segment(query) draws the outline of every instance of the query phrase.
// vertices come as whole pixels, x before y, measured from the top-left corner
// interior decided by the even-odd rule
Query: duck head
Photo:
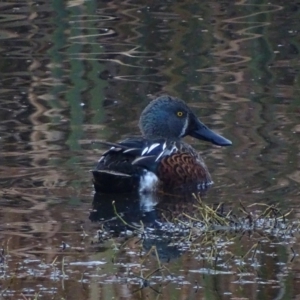
[[[147,107],[142,112],[139,123],[140,128],[143,135],[148,138],[155,138],[159,137],[163,138],[176,140],[188,135],[198,139],[208,141],[216,145],[223,146],[228,146],[232,144],[232,142],[224,137],[211,130],[198,119],[185,102],[177,98],[166,96],[161,96],[149,103]]]

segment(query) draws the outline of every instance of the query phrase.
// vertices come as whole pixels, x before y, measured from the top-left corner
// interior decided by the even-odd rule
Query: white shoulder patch
[[[157,157],[155,161],[156,162],[163,156],[167,156],[177,152],[178,150],[178,149],[175,143],[170,148],[166,148],[166,143],[163,144],[163,149],[159,155]]]
[[[150,146],[148,151],[146,152],[149,153],[154,149],[159,146],[161,145],[159,143],[155,143]]]
[[[148,148],[149,147],[145,147],[142,152],[141,155],[142,157],[146,152],[147,154]]]

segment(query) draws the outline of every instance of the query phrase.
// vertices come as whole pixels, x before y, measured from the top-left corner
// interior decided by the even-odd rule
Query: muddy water
[[[215,184],[204,199],[206,203],[224,202],[231,207],[240,201],[245,205],[257,203],[276,205],[283,212],[294,210],[287,218],[290,225],[298,220],[299,182],[299,85],[299,3],[295,1],[257,2],[253,3],[225,1],[202,3],[187,1],[145,4],[141,1],[53,1],[5,1],[1,3],[0,34],[1,41],[0,122],[0,239],[2,251],[0,257],[1,299],[140,299],[150,298],[171,299],[234,299],[291,299],[298,296],[299,249],[297,232],[289,228],[276,233],[260,228],[257,232],[245,234],[243,230],[236,235],[218,236],[218,247],[225,252],[209,253],[212,243],[197,239],[188,250],[176,245],[171,248],[163,237],[159,243],[149,236],[141,246],[140,236],[131,235],[124,224],[116,222],[112,200],[117,200],[118,209],[133,224],[155,224],[165,216],[145,207],[149,201],[161,201],[156,199],[140,199],[132,195],[94,197],[90,172],[104,149],[92,141],[103,140],[116,141],[129,135],[138,133],[137,122],[140,111],[156,94],[167,93],[185,99],[204,122],[233,141],[233,147],[223,149],[187,138],[201,152],[212,174]],[[166,200],[165,211],[193,211],[191,196],[181,201]],[[209,264],[212,256],[218,264]],[[152,247],[157,246],[158,260]]]

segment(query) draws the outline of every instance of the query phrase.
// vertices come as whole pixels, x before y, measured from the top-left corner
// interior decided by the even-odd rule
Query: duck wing
[[[160,152],[161,147],[157,146],[164,142],[164,139],[153,140],[149,140],[142,137],[131,137],[117,143],[105,142],[99,142],[100,144],[111,147],[107,151],[103,153],[98,162],[95,169],[92,171],[94,179],[94,185],[97,192],[131,192],[137,190],[141,176],[144,172],[145,168],[139,165],[131,164],[135,159],[147,153],[153,155]]]

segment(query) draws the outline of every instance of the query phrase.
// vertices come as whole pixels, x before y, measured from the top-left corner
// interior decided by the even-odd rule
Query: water
[[[196,211],[191,196],[179,201],[145,199],[141,202],[131,195],[106,196],[107,203],[94,198],[90,173],[104,149],[92,141],[102,140],[117,141],[131,134],[138,134],[137,120],[143,107],[158,94],[168,93],[186,100],[203,122],[233,141],[233,147],[220,148],[192,139],[186,139],[202,153],[215,183],[203,201],[210,203],[225,202],[229,207],[259,203],[270,205],[276,204],[282,212],[294,211],[287,218],[288,222],[297,221],[299,190],[299,44],[298,39],[300,6],[296,1],[256,2],[238,2],[226,1],[205,3],[192,1],[168,2],[145,5],[143,1],[58,1],[1,2],[0,144],[1,148],[0,181],[0,240],[3,251],[0,256],[1,298],[6,299],[32,299],[39,294],[40,299],[130,299],[134,298],[191,299],[209,298],[292,299],[298,296],[298,234],[285,228],[278,234],[261,228],[255,233],[240,232],[195,239],[192,245],[170,246],[162,236],[171,229],[161,229],[161,242],[149,234],[141,247],[140,236],[118,233],[128,229],[122,223],[116,222],[111,200],[116,200],[117,209],[131,222],[139,224],[141,218],[146,225],[179,216],[176,212],[191,214]],[[206,254],[209,248],[218,237],[218,252]],[[160,210],[154,212],[146,205],[158,201]],[[208,262],[210,258],[219,256],[217,266]],[[157,260],[152,245],[156,245],[161,262]],[[106,226],[116,231],[107,237]],[[191,233],[181,228],[183,238]],[[145,255],[151,249],[151,254],[142,259],[140,253]],[[159,268],[159,262],[169,269]]]

